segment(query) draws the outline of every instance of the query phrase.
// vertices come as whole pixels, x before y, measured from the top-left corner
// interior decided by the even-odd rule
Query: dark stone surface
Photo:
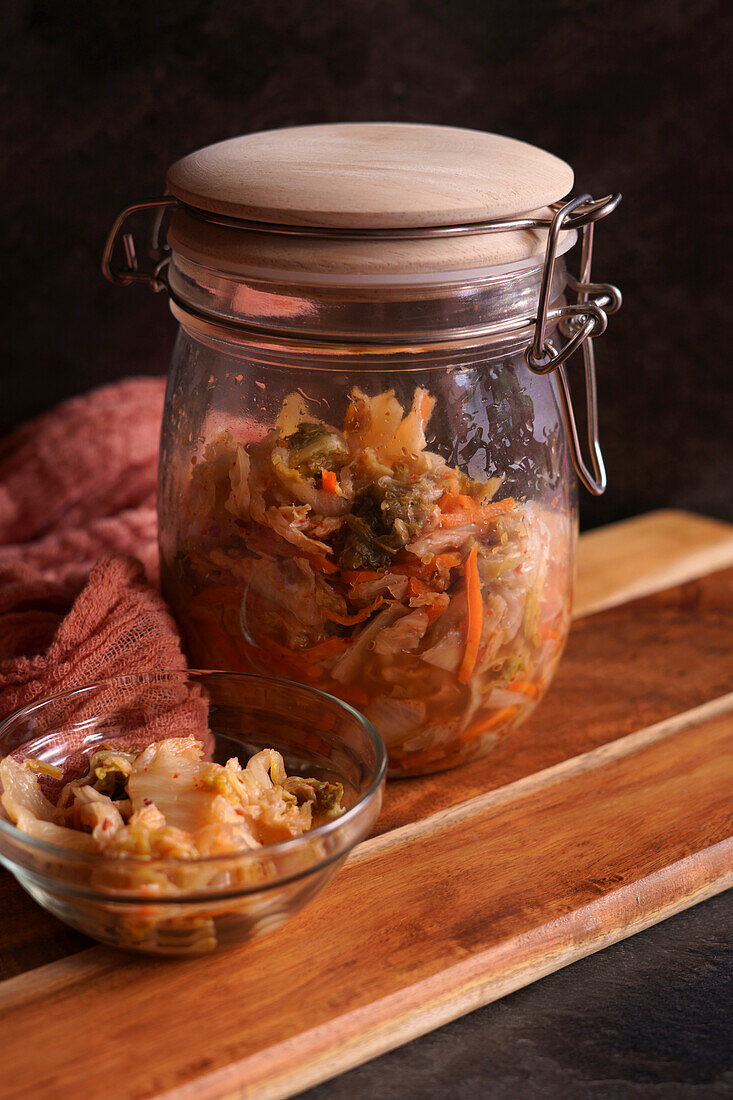
[[[638,935],[576,963],[524,989],[301,1095],[302,1100],[351,1100],[367,1096],[372,1100],[613,1100],[722,1100],[733,1096],[733,896],[728,892]]]
[[[660,506],[677,505],[733,519],[733,377],[729,363],[731,216],[728,188],[731,5],[724,0],[614,0],[399,0],[351,0],[341,4],[298,0],[249,0],[244,4],[187,0],[170,2],[7,0],[4,11],[0,246],[5,314],[0,432],[68,395],[117,376],[165,371],[175,329],[162,300],[143,288],[113,289],[99,275],[99,257],[111,220],[126,203],[160,192],[168,163],[198,146],[250,130],[317,121],[387,119],[455,124],[507,133],[550,149],[574,164],[578,190],[625,192],[623,207],[598,233],[596,275],[620,283],[627,301],[598,346],[603,434],[612,487],[600,502],[583,496],[582,519],[589,526]]]

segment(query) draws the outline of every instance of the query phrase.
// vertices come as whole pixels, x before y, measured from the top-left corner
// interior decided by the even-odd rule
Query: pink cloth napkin
[[[44,695],[108,676],[164,668],[186,668],[175,625],[157,590],[157,542],[155,500],[158,443],[165,383],[160,379],[131,378],[68,401],[17,430],[0,445],[0,718]]]

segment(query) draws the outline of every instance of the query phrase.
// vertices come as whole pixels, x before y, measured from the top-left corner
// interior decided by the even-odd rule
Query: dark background
[[[603,436],[611,487],[600,501],[581,494],[581,518],[587,527],[660,506],[686,507],[733,520],[733,392],[729,301],[731,238],[729,169],[731,0],[340,0],[175,1],[93,0],[12,0],[4,5],[0,110],[2,201],[0,224],[4,353],[1,362],[0,433],[73,393],[127,374],[165,372],[175,329],[163,299],[142,288],[113,289],[100,277],[99,262],[107,230],[118,211],[131,201],[161,193],[168,164],[201,145],[262,128],[335,120],[402,120],[460,125],[498,131],[538,144],[574,164],[578,191],[624,191],[621,209],[598,229],[595,275],[621,285],[626,304],[598,345]],[[733,1096],[730,1072],[730,899],[720,897],[314,1091],[313,1098],[482,1096],[503,1100],[600,1100]]]
[[[129,202],[161,193],[167,165],[192,149],[242,132],[286,125],[339,120],[401,120],[460,125],[505,133],[548,148],[575,166],[577,190],[625,192],[621,209],[598,229],[595,276],[621,285],[626,304],[598,345],[603,440],[611,487],[600,502],[583,495],[580,514],[587,527],[660,506],[685,507],[733,520],[729,279],[732,226],[725,158],[728,149],[731,4],[725,0],[554,0],[341,0],[176,1],[20,0],[7,4],[2,84],[3,200],[0,235],[6,316],[0,433],[67,396],[128,373],[164,373],[175,329],[164,300],[145,289],[107,286],[99,272],[100,253],[112,218]]]

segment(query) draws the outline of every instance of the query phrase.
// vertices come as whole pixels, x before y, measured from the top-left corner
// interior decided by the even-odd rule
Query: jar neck
[[[484,343],[507,349],[526,345],[531,339],[537,311],[542,271],[542,261],[483,274],[467,273],[464,280],[453,274],[442,282],[439,276],[408,281],[313,283],[296,278],[280,281],[215,271],[173,252],[168,270],[168,286],[174,310],[231,332],[323,342],[344,342],[379,346],[433,342]],[[567,279],[566,265],[561,257],[556,263],[550,299],[554,306],[562,301]]]

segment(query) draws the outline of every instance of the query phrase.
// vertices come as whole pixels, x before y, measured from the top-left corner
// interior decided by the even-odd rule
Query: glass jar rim
[[[166,278],[170,307],[175,317],[194,336],[209,336],[275,348],[284,340],[306,350],[329,349],[329,353],[343,354],[369,348],[387,354],[401,351],[411,354],[418,348],[466,349],[495,345],[508,351],[526,346],[532,340],[543,273],[542,263],[516,264],[485,276],[446,283],[433,278],[429,283],[314,284],[289,277],[281,281],[249,278],[240,274],[224,274],[173,253]],[[552,307],[561,308],[568,275],[562,256],[554,266],[551,296]]]

